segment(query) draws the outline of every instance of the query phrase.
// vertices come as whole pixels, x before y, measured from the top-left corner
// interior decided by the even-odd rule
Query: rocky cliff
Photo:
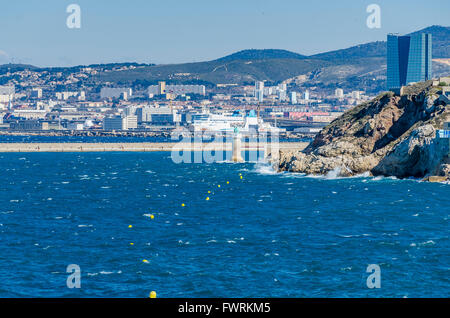
[[[345,113],[322,130],[304,151],[281,151],[278,164],[280,171],[299,172],[309,174],[326,174],[331,171],[336,171],[343,176],[349,176],[367,172],[376,175],[396,176],[401,178],[410,177],[424,177],[432,175],[449,176],[450,164],[448,160],[448,139],[436,139],[436,130],[441,129],[444,123],[450,120],[450,106],[447,99],[441,95],[442,87],[434,86],[431,81],[405,87],[401,96],[388,92],[381,95],[369,102],[359,105]]]

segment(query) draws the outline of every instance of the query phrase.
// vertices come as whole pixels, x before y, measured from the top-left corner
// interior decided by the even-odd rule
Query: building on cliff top
[[[437,133],[438,138],[443,139],[445,139],[450,138],[450,122],[446,122],[444,125],[442,130],[438,130]]]
[[[450,165],[450,122],[446,122],[443,127],[443,130],[438,130],[437,133],[438,142],[444,147],[447,154],[446,160]]]
[[[387,37],[387,90],[400,91],[401,87],[416,82],[422,82],[432,79],[432,35],[427,32],[408,36],[401,36],[390,34]]]

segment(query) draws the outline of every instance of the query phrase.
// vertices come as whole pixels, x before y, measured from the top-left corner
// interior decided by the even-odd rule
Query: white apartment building
[[[75,92],[65,91],[67,92],[59,92],[55,93],[55,96],[57,100],[67,100],[72,97],[78,97],[79,100],[85,100],[85,91]],[[42,97],[42,93],[41,91],[41,95]]]
[[[203,85],[166,85],[163,81],[158,85],[153,85],[148,87],[147,91],[149,96],[160,95],[165,93],[177,96],[180,95],[193,94],[206,95],[206,87]]]
[[[121,117],[123,116],[117,116],[105,117],[103,121],[103,129],[106,130],[124,130],[135,129],[138,127],[137,116],[133,115],[129,116]]]
[[[254,95],[257,101],[259,102],[263,102],[264,98],[264,82],[260,81],[256,82],[255,83],[255,91]]]
[[[15,87],[14,85],[11,85],[7,86],[0,86],[0,103],[7,104],[13,101],[15,97]]]
[[[344,97],[344,93],[343,89],[339,88],[338,87],[335,91],[335,97],[339,98],[343,98]]]

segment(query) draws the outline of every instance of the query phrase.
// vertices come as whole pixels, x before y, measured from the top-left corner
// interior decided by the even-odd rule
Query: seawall
[[[232,143],[215,143],[210,143],[0,143],[0,153],[27,152],[147,152],[170,151],[174,150],[183,151],[232,151]],[[291,149],[300,150],[304,149],[309,144],[304,142],[279,142],[278,146],[280,150],[287,150]],[[242,143],[242,151],[261,151],[265,150],[265,144],[251,143]],[[270,142],[267,145],[269,152],[271,147]]]

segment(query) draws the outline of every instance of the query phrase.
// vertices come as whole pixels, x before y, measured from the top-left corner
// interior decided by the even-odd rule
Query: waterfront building
[[[400,90],[402,86],[405,86],[411,83],[429,80],[432,78],[432,35],[427,33],[420,33],[407,36],[401,36],[390,34],[387,37],[387,88],[390,90]]]
[[[136,110],[137,119],[139,123],[150,123],[154,125],[172,125],[176,123],[181,121],[181,117],[176,110],[173,110],[169,107],[141,107]]]
[[[106,130],[122,130],[123,124],[123,118],[120,116],[112,116],[110,117],[105,117],[103,121],[103,129]]]
[[[105,117],[103,121],[103,126],[104,130],[123,130],[136,129],[138,126],[137,120],[137,116],[133,115],[131,116],[124,116],[126,117],[119,116],[115,116]]]
[[[129,115],[131,116],[126,116],[123,118],[122,129],[122,130],[137,129],[138,127],[138,123],[137,116],[133,115]]]
[[[13,116],[18,118],[31,119],[45,119],[47,115],[48,112],[46,110],[32,109],[14,109],[12,113]]]

